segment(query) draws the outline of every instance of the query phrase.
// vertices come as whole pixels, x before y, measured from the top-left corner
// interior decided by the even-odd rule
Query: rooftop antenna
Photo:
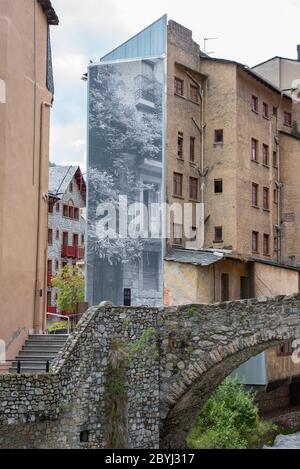
[[[207,52],[206,48],[208,40],[209,41],[213,40],[217,40],[220,38],[215,37],[212,37],[208,38],[204,38],[204,53],[209,54],[207,55],[216,53],[214,51],[210,52]]]

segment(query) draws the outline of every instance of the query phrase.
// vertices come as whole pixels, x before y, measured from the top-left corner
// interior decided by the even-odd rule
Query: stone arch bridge
[[[137,353],[128,365],[126,390],[128,401],[123,423],[132,447],[137,449],[174,448],[186,448],[186,438],[204,403],[226,376],[251,357],[283,341],[300,339],[300,296],[284,296],[211,305],[192,305],[170,308],[126,308],[107,306],[90,308],[54,363],[49,374],[41,375],[0,375],[0,448],[106,448],[110,416],[107,406],[110,397],[107,388],[108,367],[112,340],[117,335],[129,343],[142,336],[144,332],[153,327],[155,333],[151,339],[157,346],[158,353]]]

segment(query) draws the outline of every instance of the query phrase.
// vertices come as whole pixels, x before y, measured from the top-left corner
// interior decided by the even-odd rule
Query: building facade
[[[186,280],[181,274],[174,278],[174,258],[170,266],[169,255],[186,249],[192,258],[195,251],[215,251],[245,262],[243,267],[226,274],[220,271],[216,280],[222,290],[229,292],[229,299],[260,294],[259,281],[254,285],[257,274],[251,266],[270,265],[290,267],[294,273],[300,265],[300,254],[297,237],[290,235],[300,219],[297,210],[297,189],[296,179],[300,142],[295,131],[299,114],[292,96],[255,70],[233,61],[212,58],[203,53],[193,40],[191,31],[175,22],[164,17],[89,67],[89,116],[88,283],[88,300],[93,303],[108,299],[117,304],[167,304],[173,296],[179,304],[188,297],[191,302],[210,302],[214,297],[207,293],[207,279],[195,284],[191,295],[191,288],[185,289]],[[114,203],[117,213],[123,213],[124,206],[115,200],[121,193],[135,203],[165,202],[156,219],[162,222],[156,238],[145,236],[143,208],[135,207],[127,220],[128,227],[134,219],[135,239],[127,230],[122,242],[104,236],[99,241],[99,229],[104,226],[107,213],[99,208],[102,202]],[[96,176],[112,183],[100,195],[95,188]],[[287,281],[280,286],[281,293],[291,292]],[[192,275],[197,279],[199,267],[191,263]],[[117,261],[110,254],[114,249],[122,254]],[[135,134],[127,123],[129,119],[139,131]],[[117,175],[116,167],[121,168],[123,164],[123,175]],[[131,180],[136,191],[129,190]],[[294,284],[295,293],[299,291],[298,283]],[[269,294],[274,287],[268,283]],[[214,296],[218,300],[222,298],[221,293]],[[117,239],[120,232],[116,223]],[[183,290],[183,299],[178,293]]]
[[[86,221],[84,217],[84,213],[86,204],[86,185],[81,171],[79,167],[65,166],[57,166],[49,168],[49,189],[48,220],[48,249],[47,272],[47,312],[54,314],[58,312],[57,303],[57,293],[51,283],[52,277],[60,273],[63,268],[68,265],[70,266],[75,265],[85,271],[85,251],[86,229]]]
[[[40,332],[44,330],[47,293],[47,273],[45,260],[47,256],[47,203],[48,181],[49,131],[50,111],[53,99],[53,83],[49,25],[58,25],[58,18],[49,0],[38,0],[29,2],[25,0],[0,0],[0,173],[2,182],[0,189],[0,295],[1,299],[0,314],[1,327],[0,332],[0,339],[6,343],[6,354],[7,360],[13,359],[30,331]]]

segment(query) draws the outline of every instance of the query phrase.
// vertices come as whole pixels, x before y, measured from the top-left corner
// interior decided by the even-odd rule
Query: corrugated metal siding
[[[164,15],[158,20],[136,35],[100,59],[103,62],[118,60],[130,59],[142,57],[158,57],[166,53],[167,45],[167,15]]]
[[[264,352],[257,356],[252,358],[248,361],[242,365],[236,370],[232,374],[233,377],[238,379],[242,383],[248,385],[267,385],[266,367],[265,354]]]

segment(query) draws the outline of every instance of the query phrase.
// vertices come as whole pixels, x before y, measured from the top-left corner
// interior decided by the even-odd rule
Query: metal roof
[[[165,256],[165,260],[170,261],[195,265],[200,266],[208,266],[224,259],[224,255],[222,253],[210,251],[200,250],[192,250],[178,249],[174,248]]]

